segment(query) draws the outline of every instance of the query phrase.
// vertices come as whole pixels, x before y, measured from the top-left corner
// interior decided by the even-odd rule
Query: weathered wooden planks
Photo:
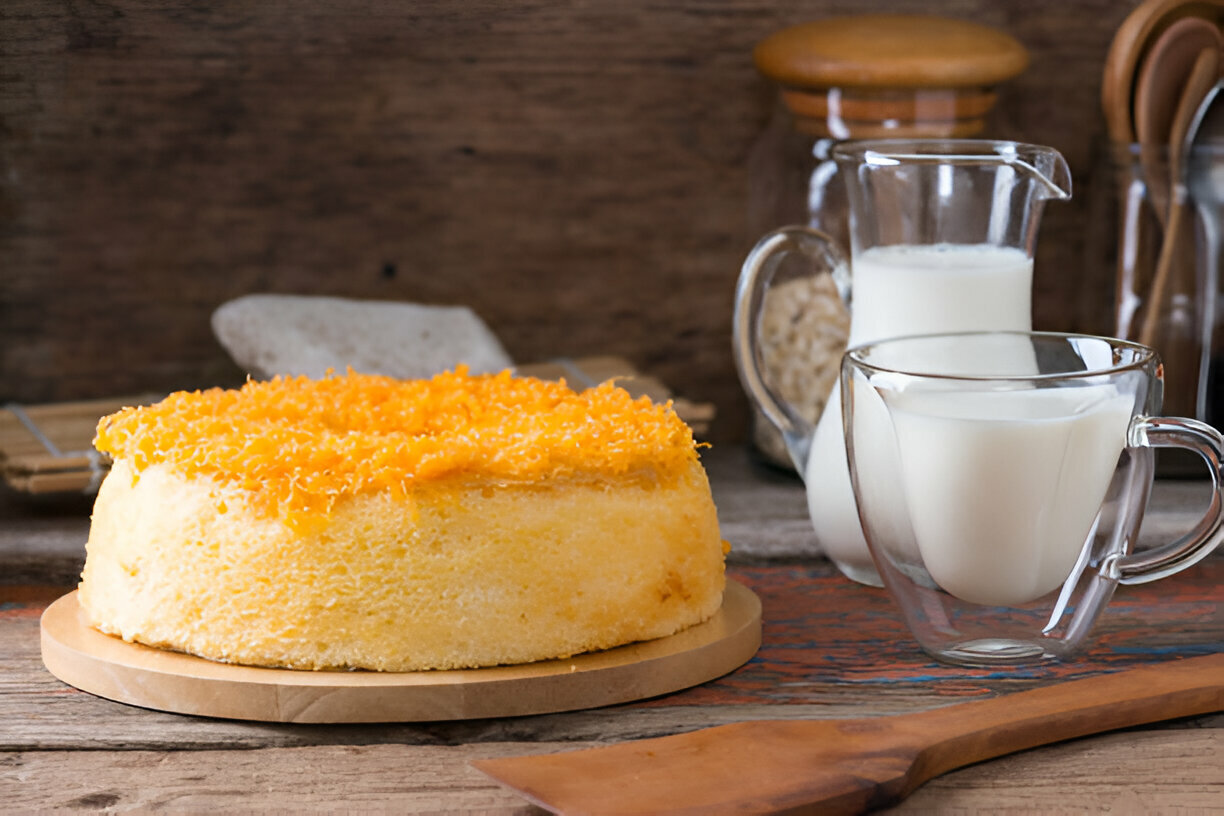
[[[1033,51],[1032,68],[1003,91],[992,134],[1055,145],[1067,154],[1080,185],[1072,204],[1049,207],[1038,257],[1035,304],[1039,328],[1103,330],[1111,296],[1108,272],[1086,266],[1084,236],[1092,190],[1086,185],[1103,128],[1098,101],[1100,73],[1110,36],[1135,2],[1035,0],[1021,4],[966,0],[914,4],[905,0],[843,0],[782,6],[765,0],[504,3],[484,0],[413,4],[368,0],[282,4],[208,4],[191,0],[66,4],[45,0],[9,0],[0,6],[0,160],[6,168],[0,194],[0,400],[39,402],[236,382],[239,375],[210,334],[208,315],[222,301],[252,291],[312,293],[472,305],[519,360],[618,353],[689,398],[719,405],[716,439],[742,436],[746,410],[728,353],[732,292],[739,265],[756,236],[748,223],[748,157],[770,118],[775,92],[753,71],[749,53],[759,39],[781,26],[826,15],[864,11],[932,11],[1004,27]]]
[[[472,746],[325,745],[283,749],[150,752],[146,751],[43,751],[0,754],[0,797],[16,812],[74,808],[96,811],[106,808],[143,810],[330,812],[340,809],[372,812],[518,815],[541,813],[466,765],[471,759],[586,747],[594,743],[510,742]],[[1224,736],[1216,729],[1118,733],[1023,753],[948,774],[926,784],[890,813],[972,812],[1069,814],[1093,812],[1145,813],[1215,813],[1224,794]]]

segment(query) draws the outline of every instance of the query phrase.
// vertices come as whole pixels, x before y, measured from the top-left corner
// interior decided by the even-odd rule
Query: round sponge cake
[[[81,605],[93,626],[124,639],[235,663],[308,669],[354,668],[393,671],[476,667],[556,658],[667,635],[707,619],[721,605],[725,545],[691,432],[668,407],[634,399],[610,383],[577,394],[562,384],[502,375],[473,377],[461,369],[418,382],[361,375],[249,383],[239,390],[176,394],[152,407],[126,410],[101,421],[96,445],[115,459],[96,501],[80,590]]]

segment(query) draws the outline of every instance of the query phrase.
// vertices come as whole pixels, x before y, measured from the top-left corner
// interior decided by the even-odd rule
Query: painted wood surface
[[[919,711],[955,702],[989,699],[1002,692],[1049,686],[1060,680],[1221,650],[1224,559],[1213,558],[1176,580],[1166,594],[1125,591],[1102,621],[1102,636],[1080,665],[1002,674],[945,667],[926,660],[906,638],[881,592],[848,584],[826,565],[740,567],[733,574],[758,590],[768,619],[762,651],[740,671],[695,689],[634,704],[564,714],[443,724],[343,726],[294,726],[231,722],[148,711],[102,700],[64,686],[42,669],[37,648],[38,616],[59,588],[0,589],[0,650],[6,668],[0,677],[0,768],[19,769],[24,784],[12,794],[31,807],[101,804],[100,795],[128,805],[178,802],[184,807],[220,804],[248,785],[252,803],[294,803],[320,809],[349,796],[412,812],[492,807],[509,814],[521,804],[472,776],[466,760],[557,750],[681,732],[713,725],[760,719],[846,718]],[[985,771],[998,762],[961,772],[974,781],[957,783],[955,774],[931,784],[964,804],[994,803],[1000,787],[1013,803],[1063,808],[1090,801],[1085,791],[1106,789],[1105,780],[1125,772],[1123,782],[1111,782],[1106,800],[1160,796],[1161,803],[1201,804],[1224,789],[1224,714],[1166,723],[1152,730],[1044,749],[1007,761],[996,774]],[[1151,744],[1159,757],[1180,757],[1173,777],[1138,768],[1137,747]],[[336,762],[335,774],[298,786],[305,762]],[[153,769],[149,785],[123,786],[119,781],[141,766]],[[1055,781],[1027,790],[1017,780],[1053,769]],[[942,800],[924,787],[910,804],[939,804]],[[18,774],[0,773],[0,788],[17,785]],[[99,775],[82,782],[86,768]],[[1061,759],[1041,759],[1048,750]]]
[[[997,26],[1015,35],[1033,54],[1030,70],[1002,90],[990,134],[1056,146],[1066,154],[1077,178],[1073,202],[1048,208],[1036,267],[1035,306],[1038,328],[1102,330],[1111,306],[1111,269],[1089,263],[1094,184],[1104,125],[1098,100],[1102,67],[1112,33],[1138,0],[939,0],[825,0],[782,4],[760,0],[650,2],[643,0],[400,3],[383,0],[305,0],[287,3],[5,0],[0,9],[0,399],[36,402],[233,383],[241,376],[210,334],[209,315],[222,301],[256,291],[471,304],[519,361],[616,352],[687,397],[719,405],[715,438],[742,438],[747,413],[729,353],[732,292],[740,264],[759,232],[748,215],[753,156],[775,115],[776,92],[751,66],[754,44],[777,28],[830,15],[872,11],[937,13]]]

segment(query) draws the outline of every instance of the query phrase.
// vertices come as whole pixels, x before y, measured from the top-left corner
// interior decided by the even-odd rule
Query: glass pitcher
[[[846,183],[850,207],[851,259],[825,234],[805,226],[783,227],[764,236],[745,260],[737,288],[733,326],[733,349],[741,381],[751,400],[781,432],[789,454],[805,484],[809,511],[819,546],[845,575],[864,584],[881,585],[862,533],[847,466],[838,385],[815,422],[779,395],[764,373],[760,327],[766,294],[783,265],[805,260],[801,275],[831,274],[839,295],[850,307],[849,347],[897,336],[982,330],[1030,331],[1033,254],[1044,201],[1070,198],[1070,172],[1063,156],[1052,148],[998,140],[896,140],[845,142],[832,150]],[[839,362],[812,360],[814,366]]]

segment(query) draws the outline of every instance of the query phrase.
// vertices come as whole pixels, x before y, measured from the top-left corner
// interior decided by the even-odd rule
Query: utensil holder
[[[1109,333],[1155,347],[1163,362],[1164,412],[1203,420],[1218,428],[1224,427],[1224,310],[1217,263],[1220,201],[1207,201],[1193,175],[1213,170],[1224,174],[1224,148],[1197,148],[1187,162],[1191,175],[1183,180],[1171,177],[1167,147],[1162,145],[1112,144],[1102,151],[1091,187],[1094,192],[1088,246],[1093,281],[1114,281]],[[1168,466],[1162,461],[1159,471],[1176,476],[1181,468]]]

